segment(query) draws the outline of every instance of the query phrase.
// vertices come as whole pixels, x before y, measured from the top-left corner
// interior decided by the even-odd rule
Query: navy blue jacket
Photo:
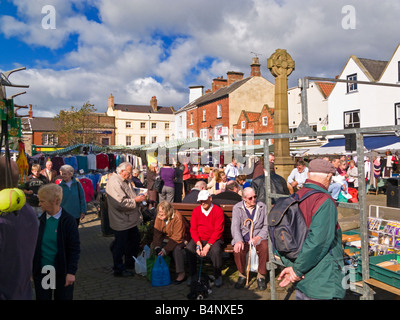
[[[79,233],[75,218],[62,208],[62,213],[59,220],[57,231],[57,244],[58,248],[55,260],[55,267],[57,276],[64,276],[67,274],[71,274],[75,275],[78,267],[78,263],[80,255],[80,244]],[[41,249],[43,236],[46,223],[46,213],[44,212],[39,219],[40,221],[39,232],[33,263],[33,275],[36,276],[40,275],[42,271],[41,258]]]

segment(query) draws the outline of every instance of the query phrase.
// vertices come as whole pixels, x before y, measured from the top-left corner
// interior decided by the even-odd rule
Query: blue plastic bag
[[[155,287],[164,286],[168,286],[171,282],[169,268],[161,255],[158,255],[153,267],[151,277],[151,285]]]

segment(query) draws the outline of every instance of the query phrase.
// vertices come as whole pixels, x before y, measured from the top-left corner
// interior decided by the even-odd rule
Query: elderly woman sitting
[[[172,253],[175,263],[177,277],[173,284],[179,284],[185,281],[186,279],[184,264],[184,257],[185,235],[188,234],[188,225],[187,223],[178,211],[175,211],[171,204],[166,201],[162,201],[157,207],[157,214],[154,225],[153,246],[157,254],[163,256]],[[163,246],[163,241],[168,238],[168,242]]]

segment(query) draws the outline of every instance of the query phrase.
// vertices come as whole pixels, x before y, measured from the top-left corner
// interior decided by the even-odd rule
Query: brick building
[[[270,82],[261,76],[260,66],[258,58],[253,58],[250,75],[249,77],[244,78],[244,73],[240,72],[232,71],[227,72],[227,78],[219,77],[213,79],[210,89],[200,93],[196,98],[191,98],[190,102],[182,108],[176,112],[177,136],[182,132],[186,132],[186,137],[199,137],[206,140],[223,141],[228,143],[232,143],[232,136],[234,133],[234,125],[237,125],[238,119],[241,115],[243,109],[247,112],[260,112],[265,104],[274,109],[274,85]],[[200,87],[190,87],[198,91]],[[186,127],[180,129],[180,125]],[[267,129],[260,126],[259,129]],[[237,134],[239,128],[235,128]]]
[[[252,135],[256,133],[274,133],[274,109],[269,107],[268,105],[264,105],[260,112],[249,112],[243,109],[238,119],[237,123],[233,125],[233,134],[236,135],[236,133],[245,133],[248,135]],[[235,142],[241,145],[258,145],[262,144],[261,140],[249,140],[245,141],[237,141]],[[271,139],[270,144],[273,144],[273,139]]]
[[[32,149],[32,155],[41,152],[48,152],[63,148],[67,145],[67,141],[60,141],[57,135],[57,124],[54,118],[46,117],[33,117],[32,107],[29,108],[29,117],[27,120],[27,126],[29,126],[29,130],[25,131],[30,133],[32,137],[31,139],[25,136],[25,139],[29,139],[31,141]],[[94,129],[96,133],[97,144],[102,146],[113,145],[115,144],[115,117],[110,117],[103,113],[95,113],[90,116],[94,122],[99,124],[99,127]],[[29,154],[28,149],[27,152]]]

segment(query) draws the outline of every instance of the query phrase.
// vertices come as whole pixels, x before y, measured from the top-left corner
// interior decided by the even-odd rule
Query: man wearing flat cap
[[[292,262],[282,256],[282,261],[287,267],[283,270],[278,279],[282,280],[279,286],[283,287],[291,283],[296,283],[296,300],[341,299],[345,296],[345,290],[342,285],[342,280],[345,274],[342,274],[343,266],[342,232],[338,223],[338,214],[335,202],[328,191],[330,181],[336,170],[334,166],[328,161],[323,159],[314,159],[309,164],[309,172],[308,177],[302,189],[297,192],[300,198],[306,193],[313,189],[321,191],[310,196],[300,203],[299,207],[304,216],[309,231],[301,250],[296,260]]]
[[[191,280],[194,281],[198,280],[198,274],[196,274],[197,256],[204,257],[209,255],[214,268],[215,286],[218,287],[222,285],[222,278],[221,274],[222,262],[222,252],[224,224],[224,215],[223,211],[219,206],[212,204],[211,194],[206,190],[201,190],[198,195],[197,201],[200,205],[193,209],[190,225],[190,233],[192,238],[187,246],[190,269]]]

